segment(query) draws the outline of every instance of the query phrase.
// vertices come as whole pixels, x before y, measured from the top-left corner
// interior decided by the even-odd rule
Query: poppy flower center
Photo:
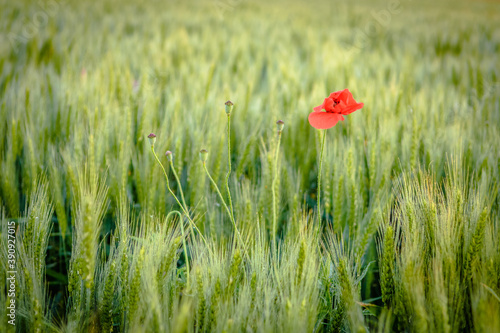
[[[333,104],[332,104],[331,108],[325,108],[325,112],[331,113],[335,113],[333,109],[341,102],[338,100],[334,100],[332,99]]]

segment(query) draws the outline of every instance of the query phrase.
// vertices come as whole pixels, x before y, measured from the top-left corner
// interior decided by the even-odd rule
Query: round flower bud
[[[281,120],[279,120],[275,123],[277,124],[277,128],[278,132],[281,132],[283,130],[284,126],[284,122]]]
[[[156,135],[154,133],[150,133],[148,136],[149,141],[152,147],[153,145],[154,147],[154,144],[156,140]]]
[[[173,153],[171,151],[167,151],[165,154],[169,162],[170,160],[170,163],[173,159]]]
[[[204,163],[206,162],[208,155],[208,151],[206,149],[202,149],[201,151],[200,149],[199,157],[200,155],[200,160]]]
[[[233,107],[234,104],[230,101],[228,100],[225,104],[225,111],[227,115],[230,115],[232,111]]]

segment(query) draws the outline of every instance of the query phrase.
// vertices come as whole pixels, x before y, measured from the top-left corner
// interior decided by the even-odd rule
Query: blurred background
[[[242,230],[252,230],[257,222],[269,233],[272,219],[271,194],[277,119],[285,121],[279,164],[278,237],[282,239],[316,208],[320,133],[309,125],[307,115],[332,92],[348,88],[363,108],[328,130],[323,173],[324,222],[338,233],[352,236],[367,226],[375,210],[391,205],[397,181],[419,169],[430,171],[437,183],[445,177],[447,163],[454,163],[457,177],[475,176],[483,194],[498,186],[500,159],[500,28],[500,3],[496,1],[282,1],[243,0],[183,1],[155,1],[107,0],[96,2],[65,0],[29,1],[0,1],[0,197],[4,218],[22,222],[31,196],[41,176],[48,185],[48,195],[55,208],[46,272],[56,313],[63,313],[72,238],[81,187],[79,175],[88,173],[108,186],[107,200],[101,237],[108,237],[115,229],[116,212],[123,202],[138,216],[164,216],[177,205],[165,188],[163,174],[154,159],[146,136],[152,132],[157,135],[156,150],[166,166],[165,151],[171,150],[188,205],[202,234],[225,238],[232,233],[231,225],[209,185],[197,154],[202,147],[209,150],[207,166],[219,187],[224,187],[228,156],[232,162],[231,184],[235,211]],[[360,290],[361,300],[380,295],[376,269]],[[223,104],[229,99],[235,104],[231,119],[231,157],[227,154],[227,120]],[[491,221],[498,221],[498,194],[494,190],[491,200]],[[371,243],[365,262],[377,258],[375,243]],[[172,181],[174,192],[180,190]]]

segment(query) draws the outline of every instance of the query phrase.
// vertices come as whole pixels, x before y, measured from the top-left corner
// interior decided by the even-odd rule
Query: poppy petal
[[[353,103],[355,104],[347,105],[343,105],[339,104],[339,113],[344,114],[342,115],[347,115],[357,110],[361,109],[364,105],[364,103]]]
[[[348,88],[343,90],[334,92],[330,94],[330,96],[325,99],[322,105],[313,108],[314,112],[309,114],[309,121],[312,126],[318,129],[326,129],[335,126],[337,122],[344,119],[342,115],[347,115],[362,108],[365,104],[356,102]],[[327,112],[320,112],[324,110]]]
[[[336,125],[337,122],[344,119],[342,115],[333,113],[323,112],[312,112],[311,114],[310,112],[308,119],[311,126],[317,129],[327,129],[332,127]]]
[[[353,101],[352,95],[348,89],[344,89],[343,92],[342,90],[338,96],[338,99],[348,105]]]
[[[318,106],[313,108],[314,111],[316,112],[320,112],[324,107],[324,105],[322,104]]]
[[[332,98],[334,100],[338,99],[338,98],[343,91],[348,89],[345,89],[341,91],[332,92],[329,97],[330,98]]]
[[[333,109],[334,103],[333,99],[329,98],[325,98],[323,105],[325,110],[328,111],[334,110]]]

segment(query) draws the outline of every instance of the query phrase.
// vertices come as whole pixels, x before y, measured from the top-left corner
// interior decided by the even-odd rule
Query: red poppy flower
[[[324,103],[312,109],[315,111],[310,113],[308,119],[310,123],[314,128],[321,129],[327,129],[336,125],[339,120],[344,120],[343,115],[347,115],[363,107],[364,103],[357,103],[352,96],[348,89],[344,89],[344,90],[331,93],[329,97],[325,98]]]

